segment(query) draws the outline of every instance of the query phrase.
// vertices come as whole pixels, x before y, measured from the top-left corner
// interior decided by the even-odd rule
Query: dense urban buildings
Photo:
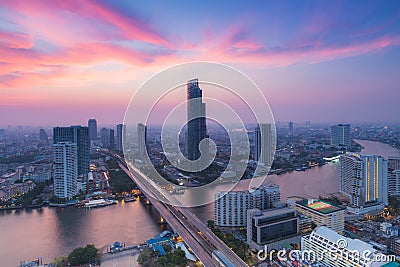
[[[299,243],[300,239],[299,228],[299,218],[295,209],[286,207],[282,208],[277,208],[264,211],[257,209],[251,209],[247,211],[247,244],[254,250],[263,250],[266,244],[269,252],[273,249],[278,250],[285,244],[295,243]]]
[[[78,192],[77,187],[78,165],[78,158],[77,147],[76,143],[68,142],[58,142],[53,145],[54,155],[53,173],[54,181],[54,195],[59,198],[70,198],[75,196]]]
[[[340,191],[350,197],[352,207],[361,208],[375,204],[381,204],[388,205],[388,163],[383,157],[375,155],[365,155],[354,153],[347,153],[340,156]]]
[[[121,152],[123,151],[123,141],[124,135],[126,131],[126,126],[123,124],[117,124],[116,137],[116,149]]]
[[[358,239],[353,239],[340,235],[334,231],[324,226],[319,226],[309,235],[301,237],[301,251],[308,251],[308,254],[303,254],[305,259],[307,257],[309,258],[303,261],[306,266],[316,266],[339,267],[361,266],[364,267],[374,267],[383,266],[389,262],[380,256],[384,255],[377,250],[372,245]],[[376,258],[381,257],[382,261],[375,261],[372,259],[378,259]],[[370,252],[369,254],[365,254],[366,250]]]
[[[271,166],[273,159],[273,154],[274,150],[272,125],[263,123],[264,124],[260,124],[255,128],[254,147],[255,151],[254,156],[255,154],[255,160],[259,162],[260,163]]]
[[[339,207],[331,204],[325,201],[312,199],[302,199],[304,200],[294,201],[289,200],[289,203],[300,213],[310,218],[313,223],[318,226],[326,226],[335,231],[341,234],[344,232],[344,218],[345,208]]]
[[[272,184],[270,184],[254,190],[235,191],[225,192],[217,192],[215,195],[215,207],[214,211],[215,219],[215,225],[227,227],[242,227],[246,226],[247,210],[256,208],[262,210],[272,208],[274,204],[280,201],[280,195],[279,186]]]
[[[207,135],[206,116],[206,104],[202,100],[202,91],[198,84],[198,79],[194,79],[187,82],[187,125],[186,148],[187,158],[192,161],[200,158],[200,153],[199,146],[201,141],[209,135]]]
[[[89,136],[90,140],[93,141],[97,140],[97,123],[96,119],[90,119],[88,120]]]
[[[350,128],[350,124],[339,124],[337,125],[331,126],[331,144],[338,147],[341,146],[350,147],[351,143]]]
[[[69,127],[53,127],[53,141],[55,145],[59,142],[68,142],[75,143],[77,147],[77,153],[78,157],[77,161],[78,167],[78,175],[83,175],[87,176],[90,170],[90,147],[89,132],[88,127],[77,126],[73,126]]]

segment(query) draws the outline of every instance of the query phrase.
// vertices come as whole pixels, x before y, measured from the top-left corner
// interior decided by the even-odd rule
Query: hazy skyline
[[[370,121],[399,122],[400,106],[398,102],[400,93],[400,1],[350,1],[323,2],[311,1],[255,1],[250,3],[225,1],[213,2],[149,1],[4,1],[0,0],[0,125],[53,125],[86,124],[88,118],[96,118],[100,124],[114,124],[122,122],[125,110],[131,97],[141,83],[155,73],[173,65],[193,60],[214,61],[230,65],[240,70],[254,80],[261,89],[269,102],[276,121],[347,122]]]

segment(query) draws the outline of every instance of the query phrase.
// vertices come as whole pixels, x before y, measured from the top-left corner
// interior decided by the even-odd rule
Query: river
[[[16,266],[21,259],[31,260],[41,256],[45,262],[51,262],[55,256],[68,254],[74,248],[92,243],[101,248],[115,241],[123,241],[130,245],[140,243],[161,232],[166,226],[159,224],[159,218],[156,212],[152,211],[151,206],[146,206],[142,200],[89,210],[71,207],[62,209],[56,208],[45,208],[27,211],[14,211],[0,212],[0,266]],[[321,167],[317,167],[301,172],[296,171],[279,175],[269,175],[263,184],[275,183],[280,186],[282,200],[289,196],[315,197],[328,195],[339,191],[339,163],[330,163]],[[399,155],[398,151],[388,145],[377,142],[357,140],[364,148],[361,153],[372,154],[379,154],[385,157]],[[205,206],[192,209],[197,216],[204,221],[213,218],[214,211],[213,203]],[[236,189],[248,188],[249,180],[244,180],[237,185]]]

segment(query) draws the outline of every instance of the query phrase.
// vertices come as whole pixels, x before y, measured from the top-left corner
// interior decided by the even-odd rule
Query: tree
[[[55,258],[53,263],[54,263],[56,267],[66,267],[68,264],[68,257],[66,256],[60,256]]]
[[[71,265],[74,266],[95,262],[98,260],[98,249],[92,244],[88,244],[85,248],[81,247],[74,249],[68,256],[68,260]]]

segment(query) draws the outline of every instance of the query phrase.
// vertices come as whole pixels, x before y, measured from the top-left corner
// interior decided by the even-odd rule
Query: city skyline
[[[88,117],[102,118],[103,124],[112,124],[123,119],[129,100],[141,83],[155,73],[173,65],[194,60],[216,61],[236,67],[254,80],[267,98],[277,121],[305,121],[333,123],[371,121],[397,122],[399,110],[396,100],[398,96],[400,50],[399,3],[394,1],[380,3],[372,1],[365,3],[349,2],[331,3],[257,2],[250,6],[238,3],[189,3],[172,2],[168,5],[160,1],[154,9],[140,2],[131,3],[104,1],[87,1],[76,3],[58,3],[51,1],[42,1],[28,4],[18,1],[1,1],[0,46],[3,62],[0,67],[0,113],[5,115],[1,126],[32,124],[36,126],[57,125],[61,116],[66,125],[78,124],[85,125]],[[195,10],[198,15],[194,23],[191,19],[192,13],[186,10]]]

